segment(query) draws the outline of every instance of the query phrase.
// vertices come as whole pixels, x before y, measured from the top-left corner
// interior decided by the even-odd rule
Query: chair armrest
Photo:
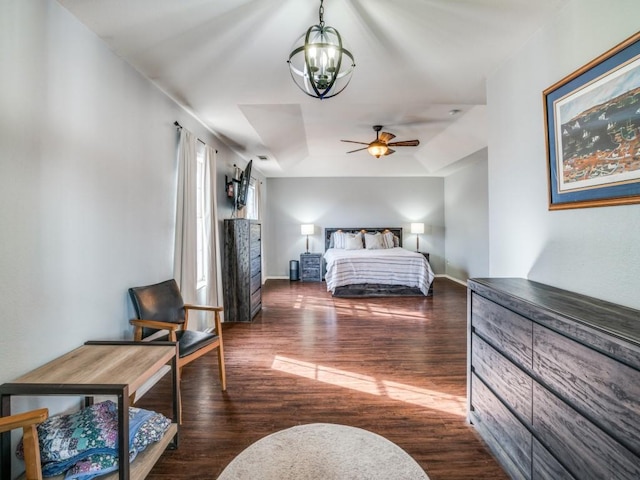
[[[224,307],[218,306],[196,305],[190,304],[186,304],[183,306],[187,309],[206,311],[222,312]]]
[[[0,417],[0,432],[4,432],[19,428],[23,428],[35,424],[44,422],[48,417],[48,408],[44,408],[4,417]]]
[[[27,479],[42,479],[40,450],[38,437],[37,424],[44,422],[48,417],[49,412],[47,408],[43,408],[19,414],[6,416],[0,418],[0,432],[6,432],[13,429],[22,428],[23,432],[23,439],[24,459]]]
[[[130,319],[130,324],[137,327],[151,328],[155,329],[164,330],[175,331],[181,329],[183,325],[170,322],[165,322],[153,320],[135,319]]]
[[[205,331],[210,333],[214,331],[221,337],[221,324],[220,313],[224,311],[224,308],[221,306],[211,306],[201,305],[185,304],[184,306],[186,310],[192,310],[207,311],[214,312],[214,321],[215,327],[211,328],[207,328]]]
[[[169,330],[169,340],[173,342],[177,342],[177,336],[175,332],[183,328],[183,325],[170,322],[166,322],[153,320],[137,319],[131,319],[129,323],[135,327],[134,340],[137,341],[145,341],[142,336],[143,332],[143,328],[149,328],[159,330]],[[151,336],[146,338],[149,338],[147,339],[151,340]]]

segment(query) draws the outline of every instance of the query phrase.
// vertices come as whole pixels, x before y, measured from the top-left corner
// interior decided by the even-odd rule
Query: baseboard
[[[467,285],[466,280],[461,280],[450,276],[445,274],[436,274],[435,277],[438,278],[445,278],[452,281],[462,285],[466,287]],[[288,280],[290,276],[270,276],[266,278],[265,277],[264,281],[271,280],[271,279],[278,280]]]
[[[464,286],[466,287],[468,282],[450,276],[445,274],[440,274],[442,275],[436,275],[436,277],[446,278],[447,279]]]

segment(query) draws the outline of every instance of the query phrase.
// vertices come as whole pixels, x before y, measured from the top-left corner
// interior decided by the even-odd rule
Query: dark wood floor
[[[207,355],[185,367],[182,380],[183,418],[179,449],[165,452],[148,479],[215,479],[232,459],[249,445],[268,434],[300,424],[322,422],[343,424],[363,428],[384,436],[408,452],[424,469],[432,480],[475,479],[508,479],[466,421],[466,287],[444,279],[436,279],[434,297],[416,297],[361,299],[333,299],[323,283],[307,283],[272,280],[266,282],[263,291],[263,309],[252,324],[224,324],[228,391],[220,392],[215,355]],[[163,381],[140,401],[139,406],[164,411],[169,384]]]

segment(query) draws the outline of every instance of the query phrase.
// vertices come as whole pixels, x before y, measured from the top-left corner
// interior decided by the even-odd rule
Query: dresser
[[[468,280],[468,418],[506,471],[515,479],[594,479],[640,479],[640,311],[523,279],[511,278],[485,278]]]
[[[261,266],[261,225],[258,221],[243,219],[224,219],[223,291],[225,314],[225,321],[232,322],[251,322],[256,314],[261,310],[261,287],[262,283]]]
[[[302,281],[313,282],[322,282],[322,253],[304,253],[300,255],[300,269],[301,275],[300,277]]]

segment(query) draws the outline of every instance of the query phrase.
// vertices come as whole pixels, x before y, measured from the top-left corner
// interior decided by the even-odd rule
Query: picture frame
[[[545,90],[543,96],[549,191],[549,210],[606,206],[640,203],[640,31]]]

